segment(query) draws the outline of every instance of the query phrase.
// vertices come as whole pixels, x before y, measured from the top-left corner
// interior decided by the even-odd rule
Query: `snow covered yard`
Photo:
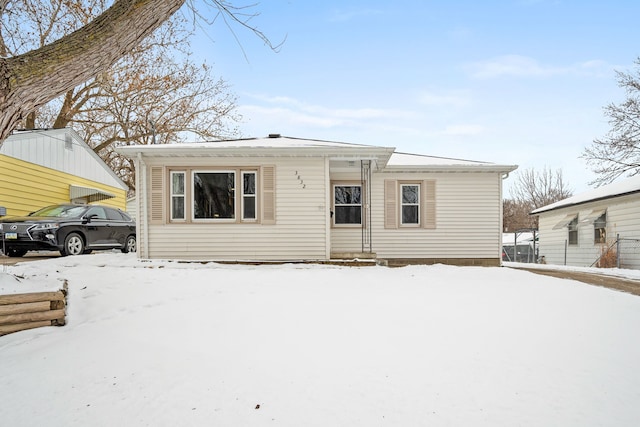
[[[506,268],[463,268],[439,265],[398,268],[371,267],[357,268],[312,265],[244,266],[138,261],[133,254],[109,253],[0,266],[0,294],[69,281],[68,326],[43,328],[0,337],[0,421],[5,426],[386,426],[640,426],[640,297],[589,285]],[[22,277],[17,282],[9,274]]]

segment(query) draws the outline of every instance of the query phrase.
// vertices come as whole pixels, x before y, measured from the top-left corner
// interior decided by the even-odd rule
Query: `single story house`
[[[640,175],[600,187],[534,210],[530,214],[539,216],[539,254],[547,263],[565,265],[587,267],[597,264],[602,254],[607,253],[619,258],[619,267],[636,269],[640,268]]]
[[[138,256],[142,258],[165,258],[195,260],[315,260],[375,258],[391,262],[449,263],[461,265],[499,265],[501,259],[502,181],[516,166],[401,153],[396,152],[395,148],[293,138],[272,134],[268,137],[213,142],[160,145],[137,145],[117,148],[118,152],[136,161]]]
[[[27,214],[46,206],[61,203],[84,203],[99,202],[122,209],[126,209],[126,195],[128,187],[81,138],[76,132],[69,128],[59,129],[18,131],[9,136],[0,147],[0,204],[6,216],[18,216]]]

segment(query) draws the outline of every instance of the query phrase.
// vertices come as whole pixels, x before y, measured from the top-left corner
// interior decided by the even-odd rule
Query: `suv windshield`
[[[85,206],[49,206],[32,213],[28,216],[43,217],[51,217],[55,218],[66,217],[79,217],[83,213],[86,208]]]

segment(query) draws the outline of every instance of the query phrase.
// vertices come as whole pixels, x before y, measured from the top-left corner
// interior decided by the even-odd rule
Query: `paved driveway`
[[[588,272],[583,272],[566,270],[557,270],[551,269],[547,270],[538,268],[534,269],[528,269],[525,267],[522,268],[518,267],[520,269],[526,270],[537,274],[546,275],[555,277],[575,280],[594,285],[615,289],[640,296],[640,281]]]

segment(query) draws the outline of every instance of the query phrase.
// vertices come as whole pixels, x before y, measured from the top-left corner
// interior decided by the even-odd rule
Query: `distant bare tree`
[[[537,217],[531,217],[528,213],[538,208],[572,196],[573,192],[568,187],[564,180],[560,169],[553,171],[545,167],[542,171],[538,172],[531,168],[517,173],[517,179],[514,185],[510,190],[510,199],[503,201],[503,226],[506,231],[514,231],[521,228],[537,228]]]
[[[503,232],[513,232],[524,229],[537,228],[536,217],[529,215],[530,210],[531,211],[529,203],[524,203],[509,199],[505,199],[503,202]]]
[[[586,148],[580,157],[584,158],[598,176],[594,183],[600,185],[610,183],[624,174],[631,176],[640,174],[640,58],[635,61],[636,69],[632,72],[628,73],[616,71],[618,86],[624,89],[626,93],[626,99],[618,104],[612,103],[603,108],[605,115],[609,117],[610,131],[601,139],[595,139],[590,147]]]

